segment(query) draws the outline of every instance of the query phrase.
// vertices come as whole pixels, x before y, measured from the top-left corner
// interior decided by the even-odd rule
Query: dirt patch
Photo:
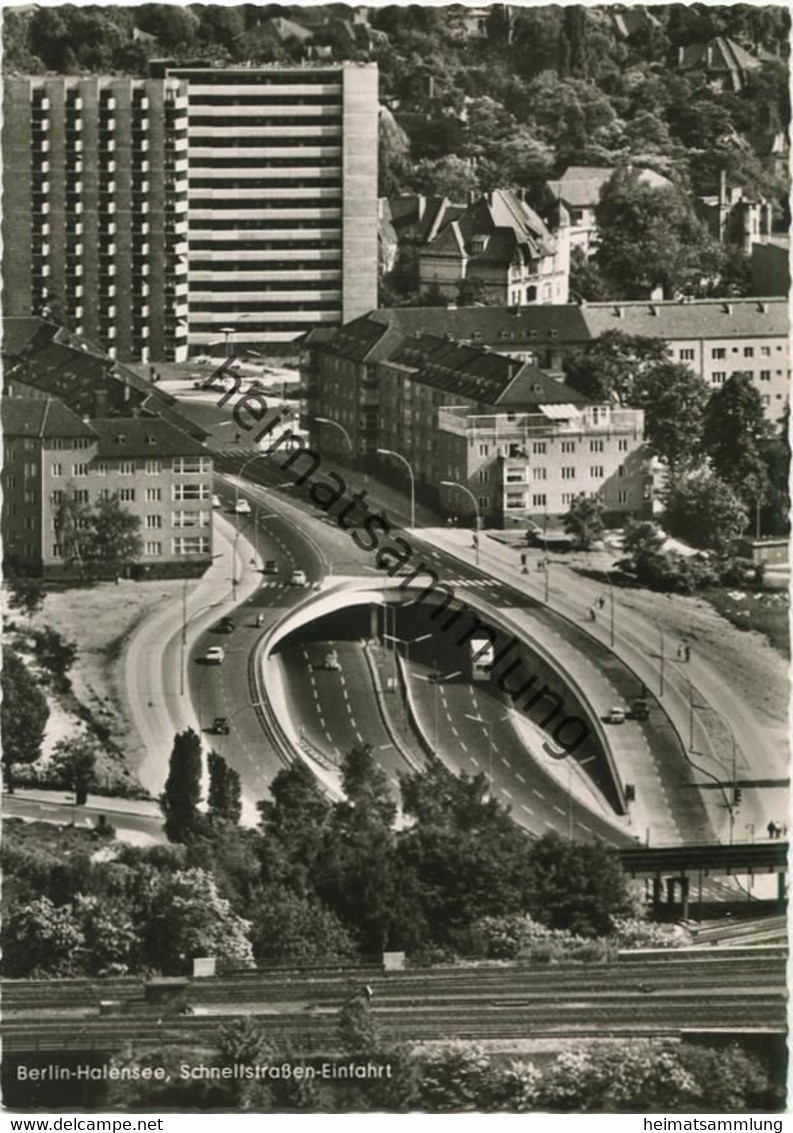
[[[48,625],[79,645],[77,660],[69,674],[72,688],[69,696],[60,699],[64,708],[86,724],[90,730],[124,753],[126,765],[124,778],[137,782],[134,772],[141,740],[125,709],[122,660],[128,639],[142,620],[168,602],[181,596],[183,581],[177,579],[139,582],[128,580],[48,593],[42,610],[32,622],[38,629]]]

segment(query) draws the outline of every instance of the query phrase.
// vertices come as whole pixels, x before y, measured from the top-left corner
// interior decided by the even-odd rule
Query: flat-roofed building
[[[272,346],[288,342],[315,326],[341,325],[376,305],[378,248],[377,169],[378,75],[375,64],[340,64],[227,68],[205,67],[169,67],[165,73],[186,86],[189,107],[189,344],[198,351],[213,343]]]
[[[98,343],[113,358],[138,361],[183,360],[187,353],[187,101],[178,79],[137,79],[112,76],[30,76],[4,79],[3,166],[3,241],[4,315],[11,316],[45,315]]]

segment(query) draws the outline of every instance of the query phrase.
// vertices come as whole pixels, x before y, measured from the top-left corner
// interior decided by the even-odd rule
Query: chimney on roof
[[[758,302],[758,312],[765,314],[768,312],[768,303],[764,301]]]
[[[651,303],[649,306],[649,311],[652,316],[658,316],[658,309],[656,305]]]
[[[624,311],[623,307],[619,305],[615,305],[614,310],[615,316],[622,319]]]
[[[681,45],[678,49],[678,65],[682,65],[684,61],[685,48]]]
[[[733,308],[732,304],[726,301],[723,305],[723,312],[729,315],[732,314]]]

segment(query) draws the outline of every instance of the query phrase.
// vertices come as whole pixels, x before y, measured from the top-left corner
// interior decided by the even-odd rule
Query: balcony
[[[104,119],[100,119],[99,130],[100,136],[104,134],[109,133],[115,130],[116,123],[115,118],[109,117]]]
[[[32,110],[34,114],[38,112],[48,112],[50,109],[50,99],[46,96],[37,97],[34,93],[32,104]]]
[[[32,248],[32,253],[35,258],[45,258],[49,256],[50,252],[50,245],[47,241],[39,244],[34,244]]]
[[[115,111],[116,107],[116,103],[115,98],[111,95],[106,95],[104,92],[100,97],[100,113],[111,113]]]
[[[72,112],[81,112],[83,108],[83,103],[82,98],[78,95],[67,94],[66,99],[66,107],[67,113]]]

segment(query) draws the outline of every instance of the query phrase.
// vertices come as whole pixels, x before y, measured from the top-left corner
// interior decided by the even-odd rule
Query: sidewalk
[[[192,646],[208,626],[246,601],[260,585],[261,577],[252,563],[254,549],[244,533],[239,535],[234,553],[236,529],[227,518],[216,511],[214,515],[216,550],[220,552],[201,579],[189,581],[184,611],[187,619],[186,642],[182,652],[183,601],[178,597],[142,623],[128,643],[124,660],[125,692],[128,708],[141,738],[142,757],[137,769],[142,786],[155,798],[163,790],[174,734],[189,727],[200,732],[198,719],[190,694],[188,673],[184,672]],[[231,580],[238,579],[235,598]]]
[[[661,770],[643,735],[638,742],[627,742],[614,731],[615,755],[624,781],[635,783],[637,790],[634,825],[636,829],[650,829],[652,841],[680,841],[681,835],[673,818],[667,793],[661,782]],[[481,533],[480,568],[544,605],[545,574],[531,566],[528,574],[522,573],[518,550]],[[609,647],[608,617],[592,624],[582,620],[594,599],[602,593],[604,585],[576,579],[576,599],[560,593],[561,578],[551,570],[548,608],[572,621],[603,646]],[[552,644],[558,660],[592,695],[593,702],[605,710],[622,698],[610,699],[609,685],[589,661],[558,638]],[[648,627],[644,627],[643,650],[629,639],[623,626],[615,638],[614,655],[649,688],[656,688],[658,681],[657,663],[646,655]],[[444,527],[415,530],[415,535],[469,565],[476,565],[470,530]],[[668,679],[663,704],[684,746],[689,727],[689,704]],[[719,790],[699,791],[708,817],[718,836],[727,838],[729,821]],[[702,771],[695,778],[706,782],[709,776],[725,778],[725,768],[712,757],[698,754],[695,758]],[[707,751],[707,737],[700,726],[695,729],[696,748]],[[522,620],[530,637],[536,635],[537,622],[525,614]],[[511,617],[520,612],[510,607],[508,612]],[[652,811],[645,806],[649,801]]]

